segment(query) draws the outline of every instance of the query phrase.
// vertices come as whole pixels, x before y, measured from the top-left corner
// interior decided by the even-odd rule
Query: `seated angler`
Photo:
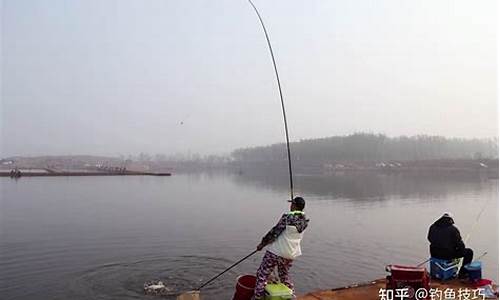
[[[454,226],[454,221],[450,213],[444,213],[441,217],[430,226],[428,234],[428,239],[430,243],[430,251],[431,257],[440,259],[451,260],[457,258],[463,258],[462,266],[459,272],[459,278],[464,278],[467,274],[464,266],[469,264],[473,258],[473,251],[466,247],[461,237],[460,232],[456,226]]]

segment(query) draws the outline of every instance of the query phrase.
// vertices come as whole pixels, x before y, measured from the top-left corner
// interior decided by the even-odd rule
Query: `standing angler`
[[[309,220],[306,217],[303,211],[305,206],[305,200],[301,197],[295,197],[294,199],[287,202],[291,202],[290,211],[282,216],[278,223],[264,236],[261,242],[257,247],[258,252],[268,245],[269,245],[261,264],[257,272],[257,280],[254,292],[254,299],[262,299],[264,295],[268,277],[277,265],[280,281],[293,290],[293,284],[289,276],[289,271],[292,265],[293,260],[301,255],[301,250],[300,243],[303,237],[303,231],[307,228]]]

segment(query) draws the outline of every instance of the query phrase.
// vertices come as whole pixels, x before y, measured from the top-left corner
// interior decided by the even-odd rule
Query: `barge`
[[[13,178],[28,177],[56,177],[79,176],[171,176],[171,173],[161,172],[148,172],[126,171],[117,172],[95,171],[48,171],[42,170],[38,171],[24,170],[20,170],[14,174],[10,171],[0,171],[0,177],[9,177]]]

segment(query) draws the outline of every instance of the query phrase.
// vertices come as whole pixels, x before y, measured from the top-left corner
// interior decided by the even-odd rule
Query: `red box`
[[[415,299],[415,293],[420,289],[426,289],[426,294],[425,292],[426,298],[420,297],[417,299],[429,299],[428,294],[430,287],[430,278],[428,273],[426,269],[424,268],[410,266],[392,265],[386,266],[386,271],[390,272],[390,275],[386,277],[386,290],[393,290],[395,294],[397,289],[403,289],[408,288],[408,296],[403,299]]]

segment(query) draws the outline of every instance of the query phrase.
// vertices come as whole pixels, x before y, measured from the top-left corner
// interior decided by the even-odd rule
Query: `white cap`
[[[453,218],[453,214],[449,212],[444,212],[442,216],[442,217],[446,217],[454,219]]]

